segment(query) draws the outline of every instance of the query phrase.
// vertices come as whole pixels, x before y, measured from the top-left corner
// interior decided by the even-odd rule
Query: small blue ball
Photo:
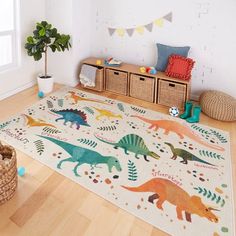
[[[44,96],[44,93],[41,91],[38,92],[38,97],[41,98],[45,97]]]
[[[18,175],[22,177],[23,176],[25,175],[25,168],[23,167],[19,167],[18,170]]]

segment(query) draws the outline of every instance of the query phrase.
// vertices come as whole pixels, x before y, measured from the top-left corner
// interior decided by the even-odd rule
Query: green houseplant
[[[57,51],[62,52],[71,48],[70,39],[70,35],[60,34],[57,29],[52,27],[52,25],[45,21],[40,22],[36,24],[36,28],[33,32],[32,36],[27,37],[27,41],[25,45],[25,49],[27,50],[28,55],[33,57],[35,61],[40,61],[44,54],[44,74],[38,76],[37,81],[38,79],[39,91],[46,93],[52,92],[53,86],[54,78],[48,74],[48,53],[50,49],[53,53]]]

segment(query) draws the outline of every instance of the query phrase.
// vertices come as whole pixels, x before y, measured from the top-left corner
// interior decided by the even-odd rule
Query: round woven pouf
[[[236,99],[231,96],[219,91],[206,91],[201,94],[200,99],[200,104],[202,108],[202,111],[208,116],[214,119],[222,121],[236,121]]]
[[[15,150],[11,147],[10,146],[2,145],[0,141],[0,205],[11,199],[13,197],[17,187],[17,165],[16,154]]]

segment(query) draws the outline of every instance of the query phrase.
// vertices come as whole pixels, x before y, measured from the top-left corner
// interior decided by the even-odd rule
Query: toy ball
[[[144,67],[140,67],[140,71],[141,73],[145,73],[146,72],[146,68]]]
[[[157,70],[153,67],[152,67],[149,73],[153,75],[157,74]]]
[[[102,61],[101,60],[97,60],[96,63],[96,65],[101,65],[102,63]]]
[[[23,176],[25,175],[25,168],[23,167],[19,167],[17,173],[18,171],[18,175],[22,177]]]
[[[171,107],[169,110],[169,114],[174,117],[178,117],[179,113],[179,109],[176,107]]]
[[[146,70],[147,73],[151,73],[149,72],[153,69],[151,67],[147,67]]]
[[[38,97],[41,98],[45,97],[44,96],[44,93],[41,91],[38,92]]]

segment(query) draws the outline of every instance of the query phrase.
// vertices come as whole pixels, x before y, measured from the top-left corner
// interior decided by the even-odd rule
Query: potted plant
[[[44,56],[45,63],[44,74],[40,74],[37,78],[39,89],[39,91],[42,91],[44,93],[48,93],[52,91],[53,89],[54,78],[50,75],[48,73],[48,53],[49,49],[53,52],[59,51],[59,52],[67,50],[71,47],[70,40],[70,35],[60,34],[57,29],[52,27],[53,26],[45,21],[40,22],[42,23],[36,23],[36,28],[33,32],[33,36],[29,36],[25,45],[25,49],[27,49],[27,52],[29,56],[33,56],[34,60],[38,61]]]

